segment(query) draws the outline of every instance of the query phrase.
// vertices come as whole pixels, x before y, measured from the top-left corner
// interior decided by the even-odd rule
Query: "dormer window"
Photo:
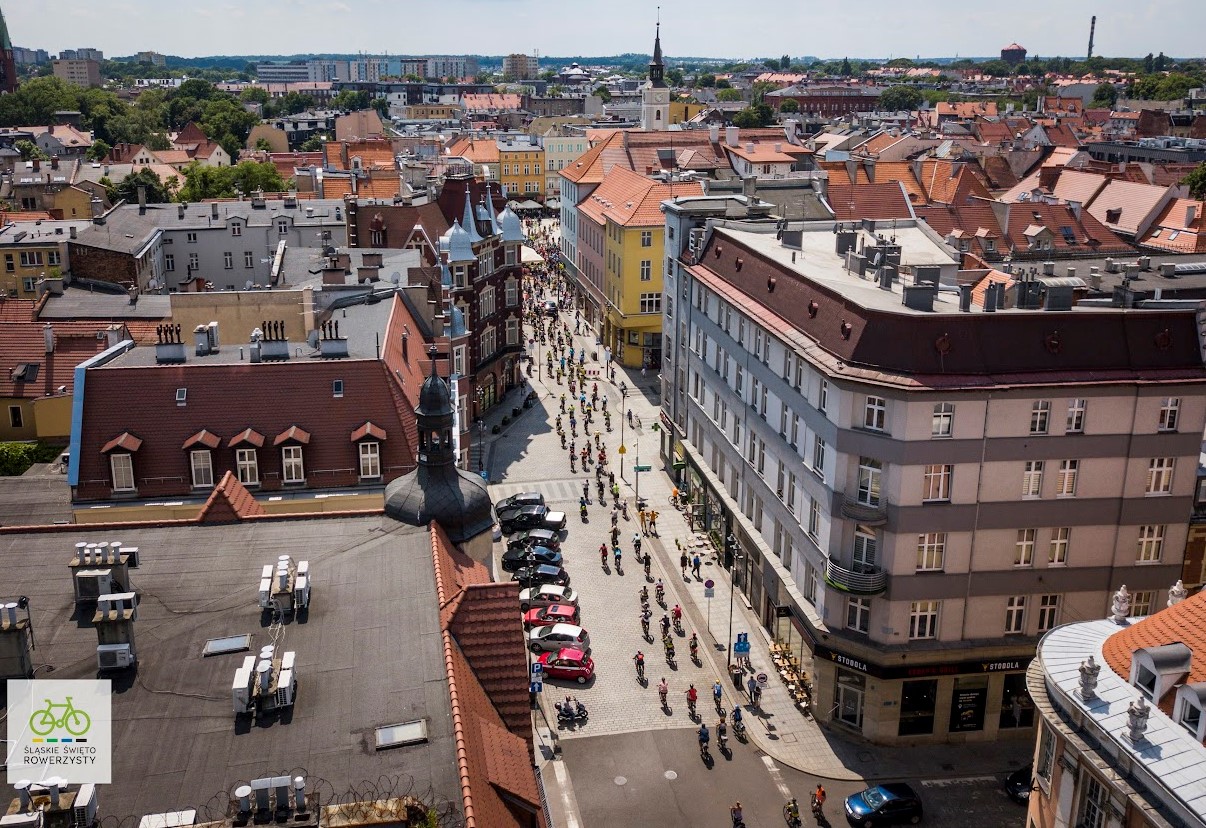
[[[1192,658],[1192,651],[1183,643],[1178,642],[1170,644],[1137,649],[1133,654],[1129,682],[1157,706],[1163,697],[1175,686],[1183,682],[1190,669]]]
[[[1192,734],[1196,740],[1201,741],[1206,737],[1206,715],[1203,715],[1203,710],[1206,706],[1206,683],[1185,684],[1178,689],[1173,712],[1174,720]]]

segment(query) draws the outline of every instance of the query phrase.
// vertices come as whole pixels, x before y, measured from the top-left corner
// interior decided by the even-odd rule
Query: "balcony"
[[[871,565],[859,564],[856,570],[846,569],[830,558],[826,560],[824,577],[828,584],[838,590],[852,595],[876,595],[885,591],[887,584],[887,573],[878,567]]]
[[[843,517],[868,526],[881,526],[887,522],[886,504],[881,501],[880,505],[874,506],[861,503],[844,495],[840,510]]]

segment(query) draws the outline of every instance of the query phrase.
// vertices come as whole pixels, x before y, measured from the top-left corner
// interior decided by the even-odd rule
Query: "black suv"
[[[534,546],[524,549],[508,549],[502,556],[501,566],[504,572],[514,572],[527,566],[544,564],[558,567],[562,566],[563,560],[561,553],[541,546]]]
[[[522,492],[503,499],[499,501],[495,504],[495,509],[497,513],[526,506],[541,506],[545,505],[545,500],[543,495],[538,492]]]
[[[560,540],[556,531],[549,529],[540,528],[522,531],[512,537],[508,542],[508,549],[517,549],[535,546],[542,546],[555,551],[560,550]]]

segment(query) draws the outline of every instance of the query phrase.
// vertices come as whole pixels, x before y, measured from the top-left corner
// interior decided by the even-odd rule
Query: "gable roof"
[[[596,191],[579,203],[579,213],[601,225],[609,221],[627,227],[654,227],[664,223],[664,218],[660,210],[661,201],[683,195],[704,195],[702,183],[697,181],[667,183],[648,178],[623,167],[614,167]]]
[[[71,393],[74,385],[74,370],[80,363],[105,350],[108,346],[105,333],[111,324],[107,322],[55,322],[51,327],[55,340],[54,353],[46,353],[44,329],[48,326],[40,322],[4,320],[4,324],[0,325],[0,396],[19,398],[36,398],[55,395],[58,388],[65,386],[67,393]],[[21,365],[36,366],[36,371],[26,370],[23,379],[16,372]],[[11,304],[16,300],[9,300],[0,306]]]
[[[1102,645],[1104,660],[1112,670],[1125,680],[1129,680],[1132,659],[1135,650],[1178,643],[1185,644],[1194,655],[1184,684],[1206,683],[1206,591],[1200,591],[1170,607],[1159,611],[1109,636]]]
[[[910,201],[901,182],[891,182],[859,184],[829,184],[827,201],[838,221],[857,221],[865,218],[878,220],[898,218],[913,218],[914,214]]]
[[[1152,224],[1150,229],[1140,238],[1139,243],[1144,246],[1177,253],[1206,253],[1206,219],[1203,215],[1206,210],[1206,202],[1191,199],[1177,198],[1171,200]],[[1194,218],[1187,221],[1191,212]]]
[[[198,522],[204,524],[235,523],[251,516],[260,516],[266,514],[264,508],[238,480],[232,471],[228,470],[203,506],[197,518]]]
[[[1153,219],[1174,195],[1175,187],[1162,187],[1112,179],[1087,208],[1094,217],[1115,231],[1131,235],[1135,235],[1147,229]],[[1117,220],[1111,221],[1109,213],[1114,210],[1120,210]]]

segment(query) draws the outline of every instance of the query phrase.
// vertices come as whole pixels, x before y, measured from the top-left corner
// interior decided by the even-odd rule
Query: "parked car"
[[[531,529],[522,531],[514,535],[508,542],[508,549],[519,548],[525,548],[533,546],[542,546],[555,551],[560,551],[560,540],[556,531],[548,529]]]
[[[550,626],[542,627],[531,630],[528,635],[529,647],[533,653],[546,652],[555,652],[566,647],[573,647],[589,654],[590,648],[589,634],[582,627],[572,624],[560,623]]]
[[[570,578],[568,572],[560,567],[548,565],[535,565],[521,568],[512,574],[512,581],[517,581],[522,584],[536,586],[548,584],[568,585]]]
[[[543,506],[545,503],[544,496],[538,492],[521,492],[500,500],[495,505],[496,512],[500,512],[519,507],[537,505]]]
[[[571,587],[554,584],[545,584],[540,586],[524,589],[520,592],[520,609],[525,612],[534,607],[542,607],[557,604],[577,606],[578,598],[576,593]]]
[[[1033,767],[1031,763],[1010,774],[1005,781],[1004,787],[1007,794],[1013,801],[1024,805],[1028,804],[1030,794],[1034,786]]]
[[[594,671],[593,660],[581,650],[570,648],[563,648],[555,653],[551,652],[542,653],[537,660],[542,666],[544,673],[548,678],[557,679],[574,679],[580,684],[584,684],[593,677]]]
[[[499,524],[503,532],[507,534],[525,529],[544,528],[556,531],[564,529],[567,523],[565,513],[549,511],[547,507],[542,505],[532,505],[507,509],[497,514]]]
[[[844,805],[846,817],[849,824],[858,828],[873,828],[877,826],[887,826],[905,823],[916,824],[921,821],[923,813],[922,804],[918,794],[906,783],[890,783],[874,786],[846,798]]]
[[[525,548],[509,549],[503,553],[501,565],[504,572],[512,572],[529,565],[545,564],[555,566],[562,566],[562,555],[559,551],[555,551],[541,546],[534,546]]]
[[[549,626],[560,623],[575,624],[579,621],[579,607],[566,604],[554,604],[544,607],[539,607],[531,609],[524,614],[524,623],[526,627],[533,629],[545,626]]]

